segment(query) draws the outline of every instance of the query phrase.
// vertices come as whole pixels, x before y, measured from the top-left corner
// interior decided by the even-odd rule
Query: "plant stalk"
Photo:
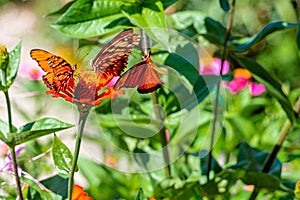
[[[269,172],[272,166],[272,165],[276,158],[278,153],[281,148],[283,143],[288,135],[290,130],[292,126],[292,124],[288,119],[283,126],[280,132],[279,137],[277,141],[263,166],[262,171],[262,172],[267,173]],[[249,199],[250,200],[255,200],[260,191],[260,189],[261,188],[255,187]],[[295,112],[298,113],[299,113],[300,109],[300,99],[299,97],[294,107]]]
[[[169,178],[171,177],[170,161],[169,151],[167,146],[168,142],[167,139],[167,135],[166,135],[168,130],[164,127],[163,130],[161,130],[159,134],[160,136],[160,141],[162,146],[163,152],[163,156],[165,164],[165,166],[164,168],[166,177]],[[154,107],[154,111],[156,119],[157,119],[163,122],[164,121],[164,117],[161,114],[157,106],[154,105],[158,105],[158,98],[156,92],[152,92],[152,100]]]
[[[20,178],[18,174],[17,159],[16,160],[15,146],[13,145],[14,146],[10,146],[10,151],[11,157],[14,173],[16,185],[17,186],[18,196],[19,200],[23,200],[23,198],[21,186]],[[8,91],[4,91],[7,106],[8,122],[8,133],[11,134],[13,130],[12,129],[12,116],[10,100]]]
[[[89,109],[81,112],[79,108],[79,117],[78,126],[77,130],[75,147],[73,155],[72,165],[69,177],[68,184],[68,200],[72,200],[72,195],[74,180],[74,176],[77,166],[78,156],[79,158],[80,147],[82,136],[85,124],[89,113]]]
[[[212,160],[212,153],[214,142],[216,128],[218,115],[219,105],[218,107],[219,102],[219,98],[220,88],[221,87],[220,83],[221,79],[219,80],[218,81],[216,95],[213,114],[213,122],[212,127],[211,138],[210,147],[208,155],[207,172],[206,171],[207,180],[211,179],[210,178],[209,175],[211,170]],[[220,77],[222,77],[222,73],[225,59],[226,59],[226,55],[227,43],[229,39],[231,30],[232,28],[233,21],[235,8],[235,0],[233,0],[231,6],[230,14],[229,17],[226,30],[226,34],[224,40],[222,53],[221,58]]]

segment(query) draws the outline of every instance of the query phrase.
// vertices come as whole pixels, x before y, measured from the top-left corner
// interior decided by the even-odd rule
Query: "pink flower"
[[[220,75],[221,65],[221,59],[217,58],[213,58],[213,61],[206,59],[202,59],[200,62],[199,74],[202,75],[213,75],[217,76]],[[225,60],[223,65],[222,74],[223,75],[227,74],[228,73],[230,68],[229,63],[229,62]]]
[[[249,85],[249,91],[252,96],[258,96],[265,92],[266,90],[265,86],[262,84],[257,83],[253,82],[252,81]]]
[[[41,68],[36,65],[36,63],[32,62],[28,62],[20,65],[20,69],[19,71],[21,76],[28,78],[32,80],[41,80],[42,78],[43,72]]]
[[[266,91],[266,89],[264,85],[262,84],[256,83],[252,81],[252,77],[250,72],[248,70],[239,68],[233,71],[233,75],[234,77],[232,81],[224,83],[230,89],[231,93],[236,94],[242,90],[247,86],[249,87],[249,91],[252,96],[256,96],[260,95]]]
[[[106,87],[110,87],[115,85],[117,81],[117,80],[121,77],[118,76],[114,77],[110,80],[106,86]]]

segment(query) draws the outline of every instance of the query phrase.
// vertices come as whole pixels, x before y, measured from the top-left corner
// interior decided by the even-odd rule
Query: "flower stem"
[[[280,132],[279,137],[277,141],[263,166],[262,172],[267,173],[269,172],[272,166],[272,165],[276,158],[278,153],[281,148],[284,141],[288,135],[290,130],[292,126],[292,124],[288,119],[283,126]],[[249,199],[250,200],[255,200],[260,191],[260,188],[256,187],[255,187]],[[300,99],[299,97],[295,105],[294,109],[296,113],[299,113],[300,109]]]
[[[10,145],[10,150],[11,158],[13,166],[14,174],[17,188],[19,200],[23,200],[22,191],[21,187],[20,178],[18,174],[17,161],[15,152],[15,148],[13,144],[11,147]],[[8,122],[8,134],[11,134],[13,130],[12,129],[12,116],[10,100],[8,91],[4,91],[7,106]]]
[[[208,181],[210,179],[209,176],[211,170],[212,160],[212,151],[214,143],[214,140],[217,122],[218,114],[219,95],[220,91],[220,87],[221,87],[220,83],[221,79],[219,80],[218,81],[216,95],[213,114],[213,120],[211,136],[210,147],[208,157],[207,170],[206,174],[207,178]],[[232,1],[232,3],[229,18],[226,30],[226,34],[224,40],[222,53],[221,57],[222,63],[221,61],[220,76],[222,76],[222,74],[225,58],[226,60],[226,55],[227,43],[229,39],[233,21],[235,6],[235,0]]]
[[[163,156],[165,164],[164,170],[165,168],[165,174],[167,178],[170,178],[171,176],[170,162],[170,158],[168,149],[167,144],[168,143],[167,139],[167,135],[166,135],[168,130],[164,127],[163,130],[161,130],[159,134],[160,136],[160,141],[162,146],[163,152]],[[152,102],[154,106],[154,111],[156,119],[161,120],[162,122],[164,121],[164,117],[161,114],[159,108],[155,105],[158,105],[158,98],[156,92],[152,92]]]
[[[72,165],[69,177],[68,184],[68,200],[71,200],[72,198],[72,193],[74,181],[74,174],[76,170],[77,166],[78,156],[79,158],[80,147],[83,131],[87,118],[89,113],[89,109],[84,111],[83,112],[79,111],[79,116],[78,127],[76,136],[76,140],[75,147],[73,155]]]

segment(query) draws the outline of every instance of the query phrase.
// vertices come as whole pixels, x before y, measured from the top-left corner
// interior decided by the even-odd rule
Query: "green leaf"
[[[219,0],[220,5],[222,9],[226,12],[228,12],[230,10],[230,6],[228,2],[228,0]]]
[[[128,27],[128,24],[125,20],[120,22],[125,22],[125,25],[118,21],[125,16],[121,12],[121,8],[125,5],[124,1],[118,0],[77,0],[66,11],[52,26],[58,30],[72,37],[81,38],[86,38],[93,37],[105,34],[117,30]]]
[[[282,30],[296,26],[297,26],[298,23],[292,23],[281,21],[274,21],[276,22],[272,22],[263,27],[258,33],[247,40],[247,41],[240,44],[235,45],[235,50],[239,52],[242,52],[247,50],[252,46],[263,39],[270,34],[276,31]],[[246,40],[243,37],[242,41]],[[235,43],[239,40],[235,41],[232,42]]]
[[[42,184],[50,190],[56,194],[57,194],[63,197],[63,199],[66,199],[67,197],[68,183],[68,179],[65,179],[60,176],[56,175],[54,176],[53,176],[41,181]]]
[[[42,118],[42,119],[28,123],[18,129],[17,133],[13,133],[9,135],[9,142],[14,144],[15,145],[21,144],[28,141],[47,135],[52,133],[66,129],[73,127],[73,125],[58,120],[54,118]]]
[[[258,149],[252,147],[248,144],[245,142],[241,143],[238,148],[239,150],[236,164],[230,167],[232,169],[242,168],[251,171],[255,171],[259,172],[261,171],[266,160],[269,155],[269,153],[265,151],[262,151]],[[270,170],[269,173],[270,174],[279,178],[280,178],[282,166],[281,162],[276,158],[272,165]]]
[[[206,17],[205,20],[206,33],[202,34],[209,42],[220,45],[223,45],[225,38],[226,32],[226,28],[219,22],[209,17]]]
[[[241,66],[245,68],[251,72],[259,82],[263,83],[267,89],[267,90],[272,96],[276,98],[281,105],[291,122],[294,122],[295,118],[295,114],[292,106],[286,95],[282,91],[280,83],[276,80],[259,64],[254,60],[245,57],[239,56],[232,54],[231,57]]]
[[[176,29],[179,30],[185,30],[189,27],[191,27],[191,26],[195,28],[199,34],[203,34],[206,33],[205,22],[205,15],[202,13],[198,11],[192,11],[188,10],[190,11],[183,11],[177,12],[171,15],[167,15],[167,20],[171,27]]]
[[[164,9],[165,9],[171,5],[177,2],[179,0],[161,0],[161,1],[163,4]]]
[[[72,160],[73,158],[71,153],[67,146],[55,135],[54,136],[52,151],[52,156],[54,161],[55,167],[57,171],[61,176],[66,177],[68,176],[72,165]]]
[[[200,157],[201,163],[201,174],[204,175],[207,173],[208,160],[208,156],[209,152],[206,150],[199,150],[201,151],[193,154],[191,154],[199,157]],[[218,173],[223,170],[222,169],[220,165],[218,164],[217,160],[213,157],[212,156],[211,170],[215,172],[216,173]],[[206,155],[205,156],[201,157],[202,155]]]
[[[0,120],[0,138],[3,142],[8,143],[8,123],[6,122],[1,119]],[[12,131],[15,132],[17,131],[17,128],[14,126],[12,126]]]
[[[144,195],[143,189],[141,188],[140,188],[134,199],[135,200],[147,200],[147,199]]]
[[[0,71],[0,90],[5,91],[7,91],[9,88],[13,83],[16,78],[20,62],[21,50],[21,41],[12,51],[8,53],[9,55],[8,59],[8,63],[6,69]],[[6,80],[3,80],[4,79]]]
[[[21,56],[21,46],[22,46],[21,42],[10,52],[9,53],[9,59],[8,66],[6,70],[7,86],[8,86],[12,85],[17,75],[18,70],[20,62]]]
[[[148,1],[144,1],[138,5],[135,4],[130,6],[123,7],[123,12],[128,19],[129,19],[131,23],[141,28],[146,31],[149,36],[155,41],[165,45],[168,46],[168,33],[166,29],[167,28],[163,5],[161,1],[155,0],[146,0]]]

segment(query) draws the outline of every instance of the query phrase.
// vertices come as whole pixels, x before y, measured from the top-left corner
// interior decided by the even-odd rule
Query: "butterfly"
[[[150,57],[150,51],[145,55],[143,55],[143,61],[135,65],[131,68],[126,71],[117,81],[115,85],[115,89],[118,90],[123,87],[128,87],[130,88],[137,87],[138,92],[142,94],[153,92],[162,86],[163,82],[161,78],[158,73],[158,72],[162,74],[167,74],[167,72],[159,68],[155,65]]]
[[[92,67],[94,72],[99,75],[99,84],[104,86],[115,76],[119,76],[126,67],[127,66],[128,58],[131,52],[132,48],[138,46],[140,39],[139,35],[133,32],[133,29],[128,29],[118,34],[116,37],[115,37],[107,44],[103,47],[96,57],[91,62]],[[43,76],[43,80],[47,87],[56,92],[69,92],[68,94],[72,93],[72,89],[74,86],[74,73],[76,69],[76,65],[72,66],[64,59],[56,55],[41,49],[33,49],[30,53],[31,58],[37,61],[42,70],[47,73]]]

